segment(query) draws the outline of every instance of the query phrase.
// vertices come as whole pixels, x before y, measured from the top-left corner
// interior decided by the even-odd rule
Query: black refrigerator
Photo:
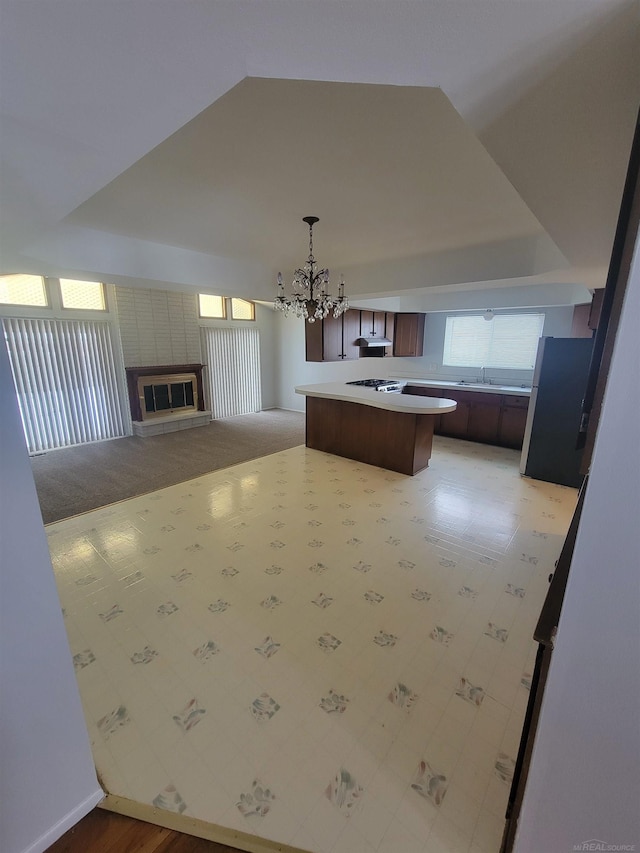
[[[520,468],[521,473],[532,478],[578,488],[583,478],[579,471],[582,453],[576,446],[593,344],[593,338],[566,338],[542,337],[539,342],[522,452]]]

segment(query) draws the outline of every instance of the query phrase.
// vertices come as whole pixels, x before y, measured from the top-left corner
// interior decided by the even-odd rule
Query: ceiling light
[[[313,255],[313,225],[319,221],[318,217],[308,216],[302,219],[309,225],[309,257],[303,267],[295,270],[292,285],[292,292],[289,297],[285,296],[283,278],[279,271],[277,278],[278,294],[274,303],[275,308],[282,311],[287,317],[291,312],[294,316],[304,318],[311,323],[325,318],[332,312],[334,317],[338,317],[348,309],[348,300],[344,293],[344,276],[340,280],[338,297],[333,299],[328,292],[329,280],[329,269],[319,269]]]
[[[495,312],[491,309],[486,309],[483,315],[485,321],[491,321],[493,320],[495,316]]]

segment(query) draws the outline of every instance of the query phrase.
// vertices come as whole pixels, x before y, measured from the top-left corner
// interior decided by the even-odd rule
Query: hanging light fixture
[[[491,321],[495,318],[495,314],[494,310],[489,308],[490,309],[486,309],[483,315],[485,321]]]
[[[309,227],[309,256],[304,266],[295,270],[293,279],[291,296],[285,296],[283,277],[280,271],[277,276],[278,294],[274,303],[275,309],[280,310],[287,316],[291,313],[295,316],[304,318],[310,323],[326,318],[331,312],[336,319],[349,308],[348,300],[344,292],[345,282],[341,274],[338,297],[333,299],[328,292],[329,280],[329,269],[319,269],[313,254],[313,225],[319,221],[318,217],[308,216],[302,219]]]

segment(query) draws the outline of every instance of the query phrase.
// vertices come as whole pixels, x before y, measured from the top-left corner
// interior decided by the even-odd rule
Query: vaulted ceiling
[[[208,3],[144,0],[131,4],[77,0],[1,0],[0,37],[0,124],[2,243],[1,272],[29,272],[271,299],[275,272],[293,270],[307,255],[306,214],[320,216],[313,238],[317,260],[346,275],[350,293],[363,298],[395,296],[426,310],[449,293],[475,290],[524,294],[520,304],[571,304],[592,288],[604,285],[640,94],[638,67],[638,3],[625,0],[525,0],[376,0],[214,0]]]

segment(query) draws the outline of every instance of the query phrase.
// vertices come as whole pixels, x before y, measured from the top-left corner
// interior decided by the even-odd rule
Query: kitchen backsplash
[[[463,380],[469,382],[475,382],[482,381],[497,385],[523,385],[527,387],[531,386],[533,375],[533,370],[485,369],[484,372],[476,368],[463,368],[441,367],[437,369],[417,369],[414,364],[409,363],[406,371],[397,363],[406,360],[394,359],[393,370],[389,372],[391,378],[419,379],[436,381],[459,382]]]

